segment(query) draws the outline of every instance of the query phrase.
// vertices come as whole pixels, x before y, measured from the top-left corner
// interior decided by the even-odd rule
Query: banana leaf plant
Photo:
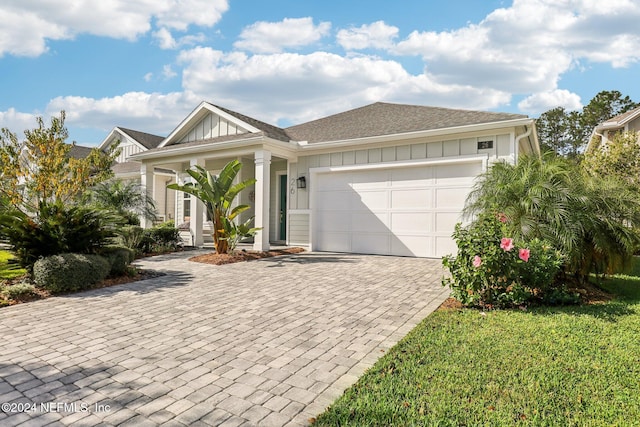
[[[213,220],[213,239],[215,247],[217,253],[224,254],[233,249],[230,245],[230,229],[229,224],[241,213],[247,210],[250,206],[242,204],[232,207],[233,202],[239,193],[257,181],[253,178],[234,184],[234,181],[242,166],[238,160],[232,160],[224,166],[219,175],[213,175],[203,167],[197,165],[192,169],[186,171],[194,181],[183,185],[175,184],[169,184],[167,188],[190,194],[203,202],[209,215]],[[192,218],[194,222],[200,218]],[[253,228],[254,233],[258,230]]]

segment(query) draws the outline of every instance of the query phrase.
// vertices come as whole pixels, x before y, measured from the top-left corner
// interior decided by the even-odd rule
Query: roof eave
[[[178,144],[170,147],[176,147],[159,151],[149,151],[132,155],[127,158],[128,161],[139,161],[156,159],[171,156],[190,154],[195,154],[241,148],[251,145],[265,143],[279,149],[279,152],[287,152],[294,156],[298,147],[291,143],[282,141],[265,136],[261,134],[250,137],[235,140],[190,146],[183,147]]]
[[[121,142],[125,139],[131,142],[140,148],[145,151],[149,149],[148,148],[125,132],[121,128],[116,126],[112,130],[99,146],[97,148],[102,151],[109,145],[111,139],[116,133],[124,138],[119,138],[115,139]]]

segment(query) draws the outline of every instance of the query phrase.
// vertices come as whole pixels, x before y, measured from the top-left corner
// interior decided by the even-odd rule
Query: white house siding
[[[628,127],[629,127],[629,131],[636,132],[640,132],[640,118],[639,118],[629,122]]]
[[[232,135],[242,134],[247,133],[247,130],[240,127],[213,113],[210,113],[205,117],[192,128],[187,135],[180,140],[181,143]]]
[[[119,155],[116,160],[118,163],[122,163],[126,162],[128,157],[134,154],[139,153],[143,151],[137,144],[122,137],[119,147],[121,151]]]
[[[311,168],[335,166],[341,166],[375,164],[408,160],[417,160],[435,158],[446,158],[484,154],[488,154],[491,162],[502,158],[513,162],[515,128],[513,134],[505,133],[497,135],[488,133],[477,136],[473,136],[435,141],[421,141],[417,140],[413,143],[387,147],[376,147],[329,153],[314,154],[306,156],[300,156],[297,163],[290,164],[290,172],[293,177],[305,176],[309,186]],[[309,206],[309,189],[297,189],[294,194],[290,194],[289,229],[290,241],[296,240],[301,243],[308,242],[309,238],[310,213]],[[478,150],[478,141],[493,141],[493,148]]]
[[[170,190],[166,188],[167,185],[175,182],[175,178],[166,174],[156,174],[154,177],[154,198],[158,212],[165,221],[168,220],[174,219],[175,211],[175,199],[176,193],[174,190]]]
[[[301,212],[299,213],[290,213],[288,218],[289,232],[289,241],[291,245],[309,245],[309,230],[310,222],[309,224],[310,217],[308,212]]]
[[[240,221],[244,222],[255,215],[255,210],[254,206],[255,198],[255,186],[251,186],[239,194],[239,203],[244,204],[249,206],[249,209],[241,214]],[[240,177],[241,181],[245,181],[249,179],[253,179],[255,176],[254,160],[250,158],[243,158],[241,161],[243,166],[240,172]]]

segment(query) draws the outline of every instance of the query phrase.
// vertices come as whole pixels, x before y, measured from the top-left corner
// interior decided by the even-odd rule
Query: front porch
[[[159,167],[175,171],[175,180],[180,184],[187,184],[192,178],[185,172],[195,166],[201,166],[215,175],[231,160],[237,160],[243,165],[236,179],[236,183],[255,177],[256,183],[240,193],[234,201],[234,205],[247,204],[250,208],[239,216],[239,221],[244,222],[253,216],[255,227],[262,229],[257,232],[251,245],[253,250],[263,251],[270,249],[274,245],[287,245],[289,241],[288,236],[287,215],[290,195],[296,192],[296,179],[290,179],[290,163],[295,162],[295,158],[285,152],[275,153],[260,146],[249,150],[230,152],[219,151],[201,153],[187,157],[183,156],[170,158],[165,157],[157,160],[143,160],[141,168],[141,183],[152,195],[154,190],[153,169]],[[192,245],[198,247],[212,246],[212,220],[208,217],[204,204],[199,200],[183,192],[175,191],[175,216],[176,226],[184,225],[183,237]],[[142,227],[152,226],[146,221],[142,221]]]

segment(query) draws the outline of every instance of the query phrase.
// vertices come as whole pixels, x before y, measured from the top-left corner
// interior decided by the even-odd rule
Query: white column
[[[141,188],[144,192],[150,196],[154,195],[153,194],[154,188],[154,166],[151,164],[141,163],[140,174],[141,172],[140,178]],[[152,226],[152,222],[143,216],[140,216],[140,225],[144,228],[148,228]]]
[[[179,214],[179,210],[178,205],[180,198],[178,197],[178,193],[177,190],[174,199],[174,218],[176,228],[180,223],[184,222],[183,219],[184,218],[180,219],[178,215]],[[184,184],[183,183],[179,172],[175,172],[175,182],[180,185]],[[173,191],[175,190],[170,190]]]
[[[255,185],[255,226],[262,229],[255,235],[254,245],[253,249],[259,251],[267,250],[270,248],[269,241],[269,206],[270,174],[271,152],[262,150],[255,152],[255,177],[257,181]]]
[[[204,204],[198,199],[191,194],[190,201],[190,225],[191,233],[194,238],[194,246],[203,246],[204,242],[203,232],[204,210]],[[192,168],[196,165],[204,167],[204,159],[196,158],[198,159],[191,159],[190,164]]]

